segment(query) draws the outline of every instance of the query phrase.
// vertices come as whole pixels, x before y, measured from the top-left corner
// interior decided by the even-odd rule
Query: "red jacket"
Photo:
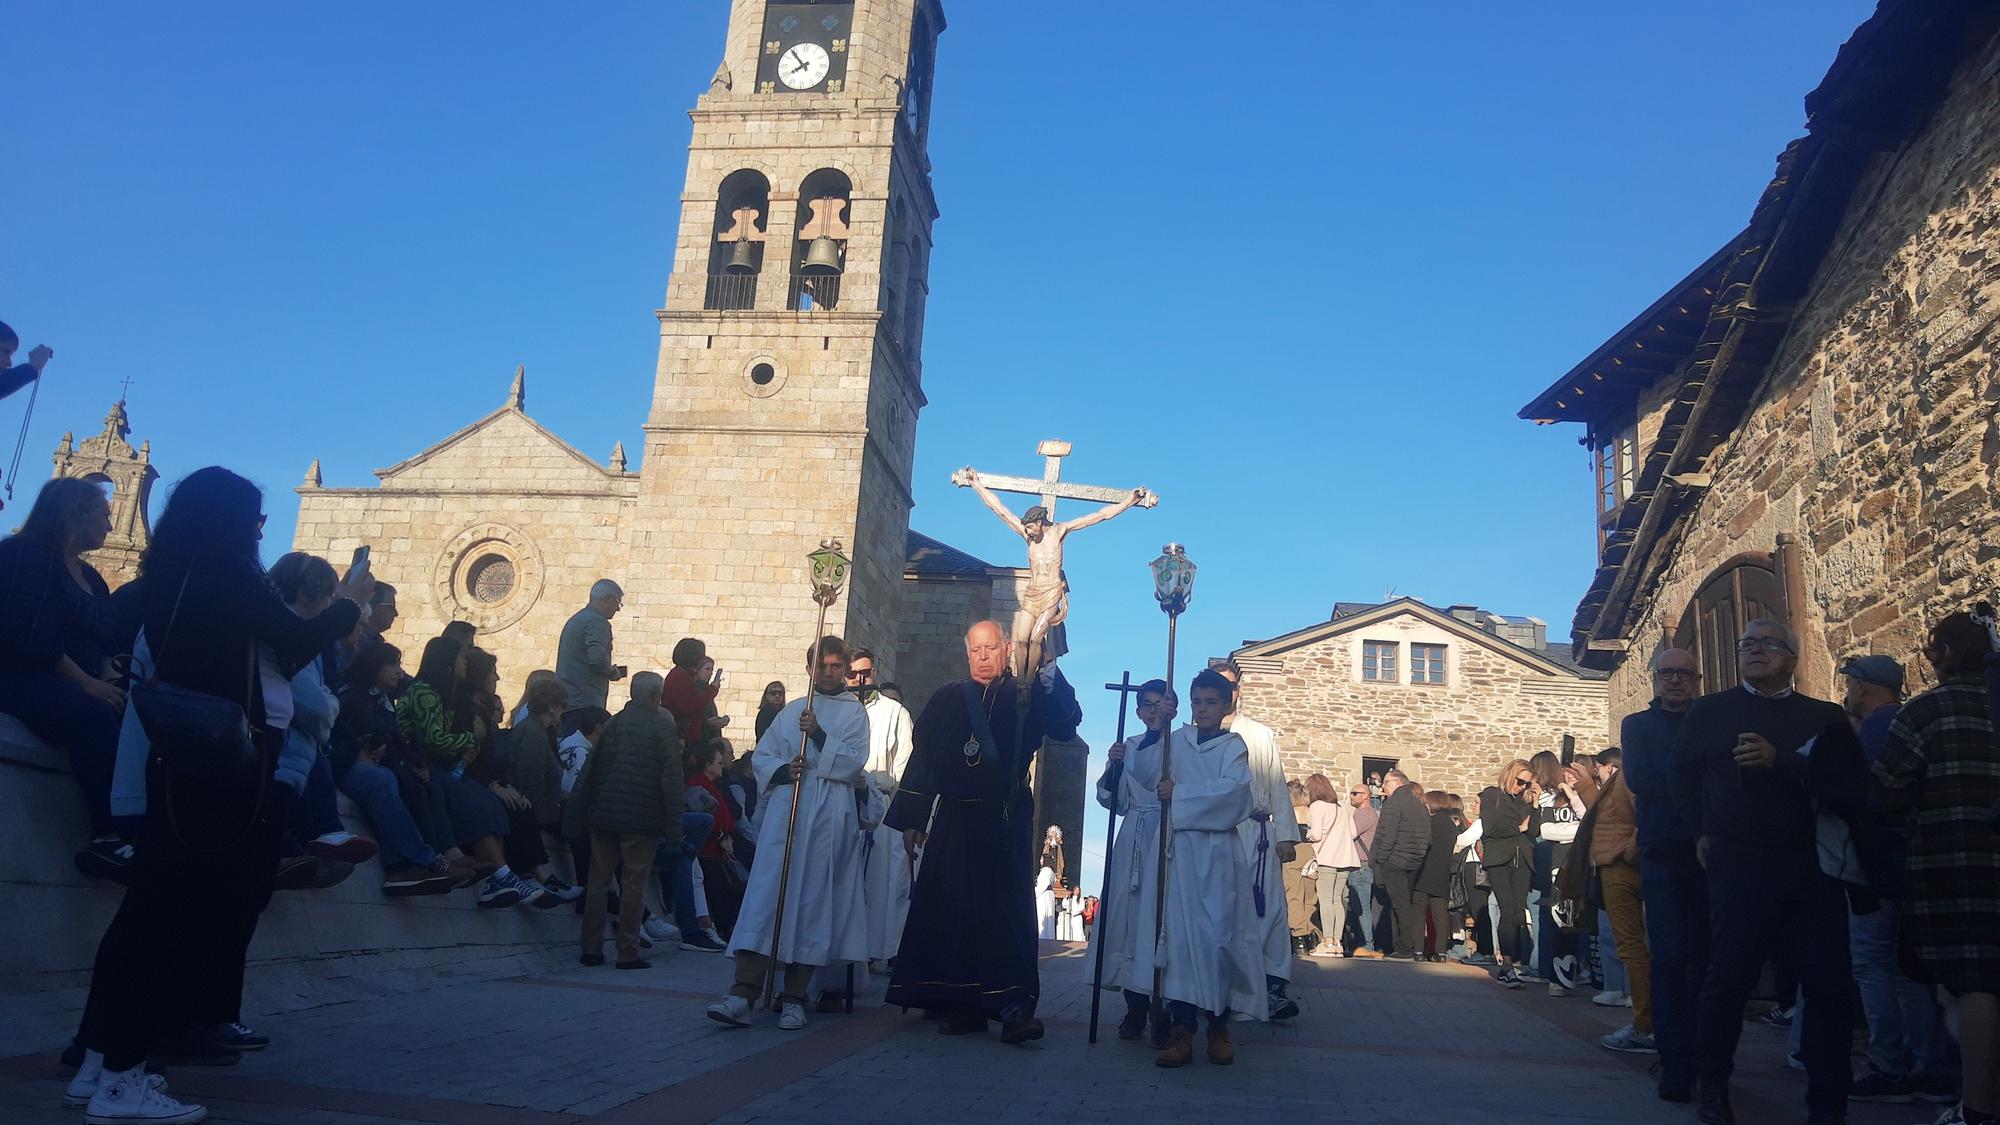
[[[687,774],[686,785],[690,788],[699,788],[711,794],[717,800],[713,813],[715,824],[707,839],[697,853],[699,858],[722,859],[724,855],[720,842],[723,837],[733,837],[736,827],[736,822],[727,796],[713,779],[708,778],[704,771],[696,770]]]
[[[717,697],[718,687],[698,683],[693,674],[686,669],[676,666],[669,671],[665,678],[663,702],[675,718],[683,743],[691,747],[705,739],[705,722],[709,707]]]

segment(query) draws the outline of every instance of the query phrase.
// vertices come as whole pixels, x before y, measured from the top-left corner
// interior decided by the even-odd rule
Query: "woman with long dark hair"
[[[472,879],[472,861],[462,857],[457,863],[442,856],[431,835],[450,846],[450,830],[441,792],[433,801],[421,782],[412,777],[408,791],[397,771],[402,767],[402,750],[392,700],[403,679],[400,649],[380,639],[363,645],[347,665],[332,742],[331,760],[338,788],[361,807],[378,834],[385,896],[445,894]],[[444,827],[427,834],[423,821],[432,817]]]
[[[245,957],[260,914],[272,896],[280,828],[269,793],[290,707],[289,673],[351,632],[364,613],[374,583],[364,570],[338,584],[331,608],[307,621],[288,608],[259,565],[263,495],[253,483],[218,466],[186,477],[171,496],[142,565],[141,619],[150,675],[161,683],[229,700],[245,709],[262,763],[234,776],[192,785],[154,754],[143,763],[120,761],[120,770],[145,770],[145,815],[124,899],[100,943],[78,1041],[87,1055],[69,1093],[89,1092],[88,1115],[97,1120],[195,1121],[203,1112],[164,1095],[143,1064],[190,1057],[209,1062],[237,1057],[222,1029],[242,1034],[240,1009]]]
[[[111,808],[111,781],[124,700],[114,659],[126,651],[114,641],[115,617],[107,584],[82,556],[103,545],[110,526],[110,505],[99,483],[60,477],[43,486],[18,533],[0,542],[0,711],[15,716],[36,735],[66,752],[91,822],[90,844],[76,854],[76,866],[89,876],[123,883],[131,861],[134,822],[114,820]]]
[[[473,856],[487,881],[477,900],[480,907],[496,909],[514,905],[524,900],[521,879],[508,867],[501,843],[512,827],[505,807],[487,787],[465,775],[470,760],[481,745],[477,733],[454,729],[445,702],[456,698],[468,668],[468,650],[455,639],[440,636],[427,643],[417,674],[396,704],[397,729],[408,750],[426,762],[430,775],[444,791],[450,823],[458,846]]]
[[[1494,936],[1497,965],[1496,979],[1506,988],[1518,990],[1525,986],[1517,966],[1527,953],[1527,901],[1533,861],[1533,846],[1526,833],[1534,817],[1534,777],[1526,760],[1514,759],[1500,771],[1495,785],[1484,790],[1479,796],[1481,835],[1477,845],[1498,915]]]
[[[1456,858],[1455,839],[1463,827],[1462,809],[1455,809],[1448,794],[1440,789],[1425,792],[1423,799],[1429,814],[1430,845],[1415,882],[1419,912],[1426,916],[1428,947],[1422,956],[1432,962],[1442,962],[1451,946],[1452,925],[1449,911],[1450,885]]]
[[[787,701],[786,687],[782,681],[771,681],[762,693],[753,728],[756,738],[760,740],[772,722],[783,709]]]

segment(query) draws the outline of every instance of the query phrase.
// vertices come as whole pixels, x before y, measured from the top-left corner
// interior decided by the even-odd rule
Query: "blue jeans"
[[[694,900],[693,869],[696,855],[714,829],[714,816],[708,813],[687,811],[682,813],[682,837],[678,853],[662,845],[656,854],[655,864],[663,897],[672,903],[676,926],[684,936],[692,936],[697,930],[697,917]]]
[[[1374,873],[1369,866],[1364,865],[1351,871],[1347,879],[1348,886],[1358,900],[1358,904],[1351,913],[1358,923],[1362,937],[1361,946],[1371,951],[1379,952],[1375,935],[1376,919],[1377,915],[1373,891],[1374,885]]]
[[[1617,949],[1608,914],[1604,910],[1599,910],[1596,942],[1603,974],[1603,987],[1605,991],[1630,993],[1629,982],[1625,968]]]
[[[1853,970],[1869,1029],[1868,1063],[1881,1073],[1899,1076],[1937,1073],[1948,1068],[1939,1031],[1940,1011],[1929,989],[1910,980],[1898,968],[1897,935],[1898,903],[1893,899],[1883,899],[1875,913],[1849,915],[1849,933]]]
[[[373,827],[383,869],[390,870],[404,866],[428,867],[438,859],[438,852],[426,843],[401,795],[399,783],[392,771],[371,762],[357,759],[339,783],[339,789],[360,806]]]

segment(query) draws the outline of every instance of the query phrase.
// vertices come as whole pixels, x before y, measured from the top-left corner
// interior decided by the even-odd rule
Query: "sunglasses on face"
[[[1739,653],[1766,652],[1792,652],[1790,645],[1782,639],[1772,638],[1747,638],[1738,642],[1736,648]]]

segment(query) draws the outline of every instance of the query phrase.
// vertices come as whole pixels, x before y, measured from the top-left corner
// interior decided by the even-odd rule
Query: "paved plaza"
[[[726,983],[728,963],[720,957],[673,951],[642,972],[579,968],[566,952],[551,951],[541,971],[386,994],[357,978],[353,998],[254,1021],[276,1044],[233,1068],[183,1068],[169,1073],[173,1091],[208,1105],[217,1122],[355,1125],[362,1122],[433,1122],[451,1125],[566,1125],[570,1123],[951,1121],[1345,1121],[1416,1125],[1467,1117],[1492,1125],[1562,1122],[1687,1123],[1693,1111],[1654,1099],[1644,1056],[1611,1055],[1595,1043],[1628,1012],[1593,1007],[1585,994],[1556,1000],[1539,990],[1509,993],[1471,967],[1354,961],[1300,961],[1293,989],[1305,1013],[1287,1026],[1238,1024],[1236,1066],[1159,1070],[1149,1049],[1117,1041],[1109,1020],[1095,1047],[1086,1043],[1089,1002],[1082,947],[1044,944],[1045,1041],[1030,1048],[1006,1048],[996,1038],[947,1039],[916,1015],[878,1006],[886,978],[874,977],[852,1015],[816,1015],[805,1032],[723,1029],[701,1012]],[[1745,1028],[1736,1108],[1745,1125],[1799,1121],[1803,1076],[1783,1067],[1782,1035],[1758,1025]],[[0,1120],[16,1125],[77,1122],[82,1115],[59,1106],[65,1078],[51,1049],[0,1062]],[[1919,1105],[1854,1107],[1854,1125],[1929,1122],[1936,1109]]]

